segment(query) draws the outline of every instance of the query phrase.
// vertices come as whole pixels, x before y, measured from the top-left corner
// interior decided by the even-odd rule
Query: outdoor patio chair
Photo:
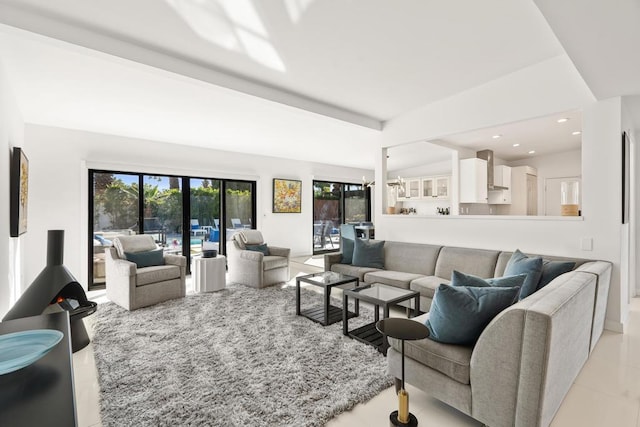
[[[190,236],[193,237],[197,237],[204,238],[207,236],[208,232],[208,228],[206,227],[201,227],[198,219],[191,219],[190,223],[191,225]]]
[[[279,283],[287,282],[289,278],[289,265],[290,249],[265,245],[261,231],[248,229],[237,231],[227,243],[228,278],[230,282],[237,283],[256,288],[262,288]],[[266,253],[259,251],[257,249],[264,249]],[[255,250],[250,250],[246,248],[251,247]]]
[[[105,252],[106,270],[106,289],[107,297],[113,302],[128,310],[133,310],[168,300],[185,296],[186,257],[178,255],[159,254],[155,251],[163,251],[155,243],[153,236],[149,235],[133,235],[129,236],[118,236],[113,239],[113,247],[107,247]]]

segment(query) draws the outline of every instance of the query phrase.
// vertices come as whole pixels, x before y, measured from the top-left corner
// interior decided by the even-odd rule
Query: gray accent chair
[[[118,236],[113,239],[113,247],[106,248],[106,285],[107,297],[113,302],[128,310],[132,310],[156,304],[160,302],[185,296],[186,288],[185,284],[186,274],[186,256],[164,254],[165,265],[137,268],[136,264],[126,259],[125,252],[134,253],[158,249],[153,236],[149,235],[133,235],[131,236]]]
[[[245,229],[235,233],[227,243],[228,278],[230,282],[237,283],[256,288],[262,288],[279,283],[287,282],[289,278],[289,269],[290,249],[272,246],[268,246],[270,255],[265,255],[260,252],[247,250],[245,245],[260,245],[265,243],[261,231]]]

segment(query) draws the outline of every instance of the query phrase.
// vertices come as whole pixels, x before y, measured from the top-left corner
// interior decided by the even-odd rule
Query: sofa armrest
[[[164,256],[164,260],[166,264],[179,266],[180,267],[186,267],[186,257],[181,255],[169,254],[165,254]]]
[[[122,259],[117,256],[115,248],[109,248],[106,252],[105,261],[105,267],[109,270],[110,274],[126,277],[131,277],[136,275],[137,267],[135,263]]]
[[[334,264],[340,263],[342,259],[342,254],[343,253],[339,252],[337,253],[333,253],[325,254],[324,257],[324,270],[327,271],[331,271],[331,266]]]
[[[596,278],[585,272],[572,271],[559,276],[545,287],[502,312],[485,328],[473,350],[470,366],[470,379],[472,391],[472,417],[490,426],[548,426],[588,357]],[[500,402],[499,411],[495,403]]]
[[[241,261],[247,261],[259,263],[262,263],[264,256],[262,252],[246,250],[240,250],[238,253]]]
[[[268,246],[269,251],[271,255],[275,256],[279,256],[289,258],[290,256],[290,250],[289,248],[285,248],[270,246]]]
[[[105,258],[106,280],[106,289],[107,297],[112,301],[129,310],[134,308],[135,302],[137,265],[134,263],[126,260],[120,259],[117,255],[115,248],[107,248]]]
[[[612,265],[610,262],[602,261],[595,261],[585,263],[578,267],[575,271],[580,271],[589,273],[597,276],[595,301],[594,305],[593,316],[590,350],[592,352],[601,335],[604,329],[609,288],[611,279]]]

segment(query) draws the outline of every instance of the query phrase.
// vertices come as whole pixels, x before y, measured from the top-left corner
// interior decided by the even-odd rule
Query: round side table
[[[194,263],[195,269],[193,277],[194,279],[194,288],[195,292],[211,292],[220,290],[225,288],[226,284],[226,280],[225,276],[226,272],[226,259],[224,255],[219,255],[214,258],[195,258]]]
[[[404,359],[405,361],[404,348],[404,344],[405,340],[417,340],[429,337],[429,329],[423,324],[413,320],[402,318],[387,318],[377,322],[376,327],[381,333],[385,334],[389,337],[400,339],[402,343],[402,379],[401,388],[398,392],[398,397],[399,409],[390,413],[390,427],[414,427],[418,425],[417,418],[409,412],[409,396],[405,388]]]

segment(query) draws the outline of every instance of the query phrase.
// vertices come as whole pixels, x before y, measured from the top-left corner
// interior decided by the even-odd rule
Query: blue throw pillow
[[[263,253],[266,256],[270,255],[270,253],[267,244],[265,243],[266,244],[254,245],[247,245],[245,246],[246,250],[254,251]]]
[[[355,266],[375,268],[384,269],[384,245],[385,241],[367,240],[356,238],[354,241],[354,249],[352,263]]]
[[[477,276],[466,274],[453,269],[452,275],[451,286],[483,287],[487,287],[491,286],[496,287],[521,287],[523,284],[527,276],[526,274],[522,274],[511,276],[498,277],[498,278],[483,279]]]
[[[443,343],[463,345],[471,345],[475,343],[484,329],[495,316],[512,304],[519,292],[520,287],[476,287],[450,286],[442,283],[436,290],[430,310],[429,318],[425,323],[430,332],[430,339]]]
[[[541,257],[535,257],[531,258],[524,254],[520,251],[516,250],[509,260],[505,269],[504,276],[510,276],[524,274],[528,274],[520,290],[519,299],[523,299],[532,294],[537,290],[542,273],[542,269],[543,261]]]
[[[341,249],[342,254],[341,261],[342,264],[352,264],[354,248],[355,247],[355,243],[354,239],[342,238],[341,241],[342,246]]]
[[[554,279],[558,276],[565,273],[573,270],[575,266],[576,262],[554,261],[543,260],[542,272],[540,280],[538,284],[537,289],[538,290],[542,288],[548,284]]]
[[[134,253],[130,252],[125,252],[125,257],[128,261],[136,263],[137,267],[140,268],[152,266],[164,265],[163,249],[159,247],[159,249]]]

